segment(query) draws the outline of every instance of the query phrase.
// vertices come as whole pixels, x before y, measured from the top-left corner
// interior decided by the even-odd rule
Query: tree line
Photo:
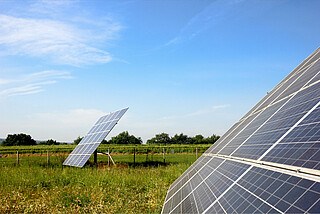
[[[67,143],[62,143],[55,141],[57,140],[50,139],[46,141],[40,141],[38,142],[35,140],[29,135],[22,133],[18,134],[9,134],[6,139],[2,141],[0,145],[7,146],[14,146],[33,145],[56,145],[65,144]]]
[[[199,134],[191,137],[182,133],[180,134],[176,134],[172,137],[166,133],[156,134],[153,138],[147,140],[145,144],[156,144],[160,145],[179,144],[212,144],[216,142],[220,137],[220,136],[214,134],[208,137],[205,137]],[[39,142],[37,143],[31,136],[26,134],[21,133],[19,134],[9,134],[5,140],[0,145],[7,146],[33,145],[41,144],[39,145],[52,145],[67,144],[65,143],[60,143],[54,140],[50,139],[46,141]],[[128,144],[135,145],[143,143],[142,139],[133,135],[130,135],[128,131],[125,131],[113,137],[109,140],[103,140],[101,144]],[[79,144],[83,137],[79,137],[73,141],[73,144]]]

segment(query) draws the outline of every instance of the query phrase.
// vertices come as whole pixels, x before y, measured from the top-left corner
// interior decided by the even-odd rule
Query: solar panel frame
[[[163,206],[162,213],[186,213],[190,212],[203,213],[219,212],[230,213],[253,213],[258,212],[262,213],[307,212],[319,212],[320,208],[320,89],[320,47],[308,57],[243,117],[234,125],[213,145],[180,177],[170,186]],[[239,165],[246,166],[243,171],[239,171]],[[231,163],[238,167],[233,168],[227,167]]]
[[[121,118],[126,112],[128,108],[123,109],[119,110],[100,117],[94,125],[70,154],[67,158],[63,163],[63,165],[73,166],[78,167],[83,167],[97,148],[106,137]]]

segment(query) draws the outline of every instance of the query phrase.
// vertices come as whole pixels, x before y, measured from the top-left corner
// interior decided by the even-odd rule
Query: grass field
[[[58,153],[50,156],[50,161],[48,165],[46,154],[21,154],[18,166],[15,155],[13,154],[0,158],[0,213],[160,213],[167,190],[172,182],[182,174],[196,159],[195,154],[190,153],[165,154],[165,162],[162,154],[136,154],[136,166],[133,165],[133,158],[132,154],[114,154],[113,158],[118,165],[107,167],[107,156],[98,156],[99,163],[98,167],[91,167],[87,166],[81,169],[70,167],[62,167],[61,163],[68,154],[66,153]]]

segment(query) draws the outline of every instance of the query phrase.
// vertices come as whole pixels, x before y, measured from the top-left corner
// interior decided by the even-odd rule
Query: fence
[[[210,145],[190,146],[191,145],[181,146],[119,146],[101,145],[98,149],[98,154],[111,154],[109,155],[98,155],[98,164],[110,166],[114,160],[116,165],[138,166],[162,165],[179,163],[183,162],[187,163],[191,163],[197,159]],[[62,166],[63,162],[72,150],[73,150],[74,146],[66,145],[68,146],[50,146],[18,147],[6,148],[0,147],[0,166],[19,166],[23,165],[32,166],[36,165],[49,167],[58,166]],[[88,163],[94,165],[93,154]]]

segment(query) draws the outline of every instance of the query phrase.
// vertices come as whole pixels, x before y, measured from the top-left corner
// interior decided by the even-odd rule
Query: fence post
[[[147,163],[149,161],[148,154],[149,150],[147,148],[146,161]]]
[[[110,167],[110,149],[108,147],[108,167]]]
[[[134,167],[136,163],[136,147],[134,147]]]
[[[198,148],[196,146],[196,159],[198,159]]]
[[[19,165],[19,151],[17,151],[17,159],[16,162],[17,160],[17,165]]]
[[[165,164],[165,148],[163,148],[163,161]]]
[[[47,166],[49,166],[50,162],[49,151],[47,149]]]

